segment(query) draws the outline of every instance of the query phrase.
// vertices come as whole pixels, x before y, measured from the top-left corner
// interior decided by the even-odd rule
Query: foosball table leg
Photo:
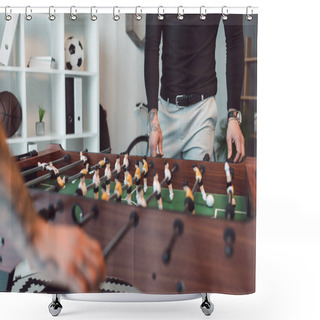
[[[202,303],[200,307],[205,316],[209,316],[211,315],[214,309],[214,306],[212,302],[210,301],[210,297],[208,293],[201,293],[202,301]]]
[[[58,316],[60,313],[62,309],[62,306],[60,302],[60,294],[53,294],[52,297],[52,301],[49,305],[48,307],[49,311],[52,316]]]

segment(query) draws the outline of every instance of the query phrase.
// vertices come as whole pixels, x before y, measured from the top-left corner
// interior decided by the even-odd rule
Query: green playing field
[[[205,201],[203,200],[200,192],[196,192],[194,196],[194,202],[196,214],[208,216],[214,218],[225,218],[225,210],[228,200],[227,194],[212,194],[214,198],[214,204],[211,208],[207,206]],[[163,205],[163,209],[168,210],[174,210],[182,212],[184,209],[185,192],[182,190],[174,189],[174,198],[171,202],[169,198],[169,190],[163,187],[161,193]],[[247,216],[247,209],[246,198],[241,196],[235,196],[236,205],[235,210],[235,220],[246,220]],[[74,194],[78,186],[79,180],[76,180],[75,183],[69,182],[64,189],[60,190],[60,193],[67,194]],[[55,181],[46,181],[48,182],[38,185],[37,187],[45,190],[52,185]],[[136,198],[135,185],[133,185],[132,190],[132,198],[131,196],[132,205],[136,205]],[[157,202],[155,196],[147,206],[157,208]],[[149,187],[145,195],[146,200],[153,192],[152,187]],[[90,198],[94,197],[93,189],[89,189],[86,197]],[[126,203],[127,194],[125,190],[122,195],[122,202]],[[110,194],[113,195],[114,185],[112,181],[110,187]],[[86,179],[86,186],[90,185],[93,181],[90,179]],[[99,199],[101,195],[101,190],[99,190]]]

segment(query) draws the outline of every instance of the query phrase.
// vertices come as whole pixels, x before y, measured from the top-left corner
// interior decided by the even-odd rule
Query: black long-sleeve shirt
[[[146,19],[145,58],[145,83],[149,111],[153,108],[158,108],[159,76],[159,57],[161,38],[163,42],[162,51],[162,72],[160,96],[165,99],[172,98],[181,94],[189,94],[198,93],[207,96],[215,96],[217,92],[217,78],[215,69],[216,65],[215,58],[216,39],[221,15],[217,14],[208,14],[204,21],[200,20],[198,15],[185,15],[183,20],[179,21],[175,14],[166,14],[164,20],[159,21],[157,15],[149,14]],[[227,60],[226,73],[228,98],[226,107],[239,109],[244,71],[244,43],[242,27],[242,15],[229,15],[224,24],[226,39],[226,48]]]

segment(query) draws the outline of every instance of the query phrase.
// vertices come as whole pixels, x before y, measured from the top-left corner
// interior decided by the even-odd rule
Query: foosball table
[[[255,292],[256,170],[256,158],[248,158],[240,164],[170,159],[99,153],[65,151],[58,145],[49,145],[47,149],[33,157],[19,161],[20,170],[30,191],[35,207],[41,216],[52,224],[76,224],[100,243],[106,260],[108,278],[117,279],[125,284],[124,288],[135,288],[133,292],[164,295],[209,292],[231,294],[247,294]],[[0,258],[1,291],[10,291],[15,281],[15,270],[21,260],[10,244],[1,238]],[[52,305],[52,314],[56,316],[59,312],[58,290]],[[204,303],[210,303],[205,296]]]

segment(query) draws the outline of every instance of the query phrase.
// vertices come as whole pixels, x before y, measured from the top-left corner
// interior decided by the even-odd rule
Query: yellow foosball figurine
[[[101,185],[101,200],[108,201],[109,201],[109,194],[106,189],[106,184],[104,183],[102,184]]]
[[[116,177],[114,181],[115,181],[115,191],[114,191],[116,194],[116,200],[117,202],[121,202],[122,192],[122,187],[120,182],[117,177]]]
[[[128,186],[127,189],[127,202],[130,206],[131,204],[131,200],[132,184],[132,177],[129,171],[129,169],[127,166],[125,169],[125,177],[124,184]]]
[[[186,210],[194,215],[195,214],[194,203],[194,197],[192,193],[192,191],[188,185],[188,183],[186,182],[183,183],[183,188],[186,193],[185,195],[185,199],[184,203],[185,207]]]
[[[135,163],[135,175],[134,173],[135,183],[138,187],[139,186],[141,182],[141,171],[139,166],[139,162],[137,160]]]
[[[195,178],[198,182],[199,187],[202,195],[203,200],[206,201],[206,195],[203,184],[202,179],[202,175],[199,169],[196,164],[193,164],[193,169],[195,173]]]

